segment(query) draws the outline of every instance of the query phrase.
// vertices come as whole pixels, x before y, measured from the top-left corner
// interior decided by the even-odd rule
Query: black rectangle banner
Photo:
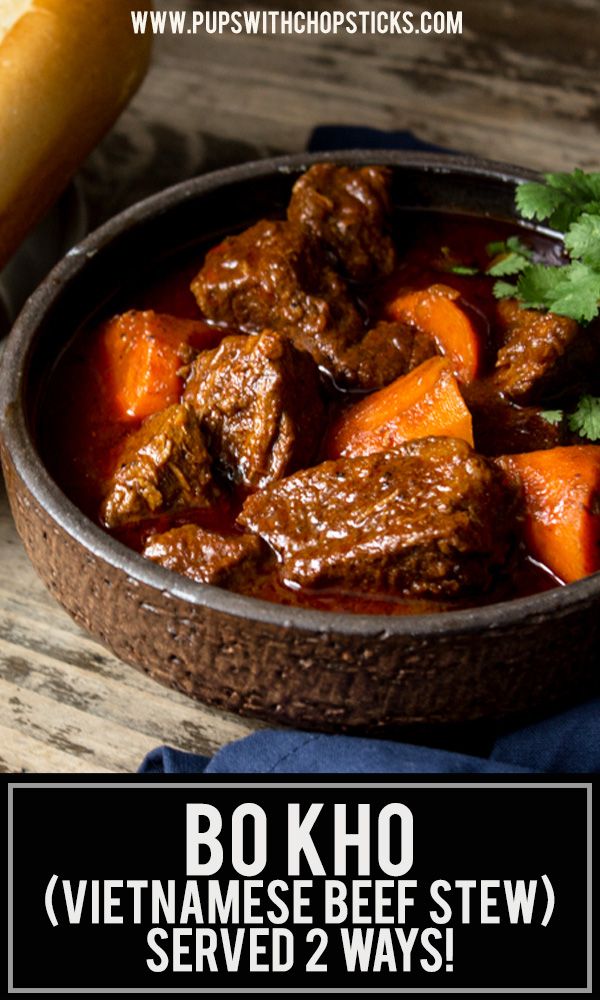
[[[231,780],[190,783],[131,780],[115,782],[8,782],[12,990],[66,989],[231,990],[259,989],[436,991],[473,989],[586,991],[590,969],[590,862],[591,786],[585,782],[386,782],[245,782],[233,775]]]

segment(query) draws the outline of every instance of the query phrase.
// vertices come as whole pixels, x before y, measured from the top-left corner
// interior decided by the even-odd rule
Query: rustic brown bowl
[[[593,691],[600,640],[600,574],[560,589],[481,608],[423,616],[387,617],[329,613],[279,606],[196,583],[151,563],[107,535],[69,501],[47,472],[36,447],[36,430],[44,419],[43,392],[47,373],[75,329],[129,280],[181,248],[212,240],[274,212],[282,211],[295,176],[313,162],[329,159],[352,164],[387,163],[394,169],[394,202],[401,207],[439,208],[512,220],[515,182],[534,176],[499,164],[430,154],[363,151],[287,157],[245,165],[188,181],[136,205],[95,232],[62,260],[27,303],[5,349],[0,378],[0,420],[2,460],[16,525],[31,560],[52,593],[83,627],[109,646],[118,656],[195,698],[229,710],[299,727],[383,732],[401,724],[463,722],[546,708],[579,698]]]

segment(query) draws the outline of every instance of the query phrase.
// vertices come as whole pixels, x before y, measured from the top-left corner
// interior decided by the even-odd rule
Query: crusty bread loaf
[[[115,120],[140,83],[147,68],[151,43],[149,35],[135,35],[131,27],[130,4],[117,0],[0,0],[0,269],[27,232],[45,212],[90,151]],[[136,9],[150,8],[152,0],[136,0]]]

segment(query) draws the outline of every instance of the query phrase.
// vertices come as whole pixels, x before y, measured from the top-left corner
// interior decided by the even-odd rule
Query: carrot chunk
[[[525,511],[524,534],[526,544],[532,556],[546,566],[558,577],[567,584],[600,570],[600,447],[593,445],[577,445],[502,457],[497,460],[508,475],[520,484],[524,493]]]
[[[406,291],[396,296],[384,306],[386,318],[411,323],[433,338],[442,354],[448,357],[455,375],[464,383],[468,383],[480,375],[483,359],[483,349],[482,338],[474,321],[460,302],[460,292],[446,285],[435,284],[423,290]]]
[[[100,333],[101,367],[106,386],[105,395],[109,399],[115,418],[125,420],[142,419],[179,401],[182,389],[181,369],[191,361],[197,350],[214,347],[224,335],[222,331],[202,321],[187,320],[149,311],[129,311],[110,320],[104,325]]]
[[[448,361],[440,357],[433,357],[384,388],[366,397],[346,410],[330,430],[327,440],[327,457],[355,456],[393,449],[404,441],[430,436],[443,436],[461,438],[473,445],[472,420]]]

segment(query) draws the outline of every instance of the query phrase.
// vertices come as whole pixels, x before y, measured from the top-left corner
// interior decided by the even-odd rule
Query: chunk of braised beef
[[[426,360],[438,353],[433,339],[413,325],[407,323],[380,321],[377,325],[368,331],[362,340],[348,348],[339,358],[340,368],[337,379],[342,383],[366,390],[373,390],[381,388],[416,368]]]
[[[213,504],[218,495],[211,471],[211,459],[205,444],[196,414],[191,406],[176,404],[146,419],[140,428],[127,438],[108,493],[102,504],[101,515],[106,526],[114,528],[164,513],[178,510],[207,507]]]
[[[225,535],[204,529],[194,524],[186,524],[153,536],[147,543],[142,554],[166,568],[189,577],[198,582],[206,583],[241,591],[251,588],[254,577],[269,554],[266,545],[258,536],[245,533]]]
[[[344,280],[329,264],[312,239],[287,223],[263,220],[244,232],[228,239],[207,254],[204,265],[192,283],[192,289],[205,316],[212,320],[238,327],[247,332],[257,332],[265,328],[275,329],[291,341],[297,348],[311,355],[316,364],[326,369],[340,386],[367,390],[376,388],[404,374],[435,350],[429,337],[404,324],[378,324],[374,332],[367,329],[366,319]]]
[[[477,380],[462,388],[462,393],[472,417],[475,448],[480,453],[489,456],[519,453],[530,450],[544,450],[568,443],[569,435],[562,424],[551,423],[542,416],[543,411],[541,407],[519,405],[502,395],[491,380]]]
[[[217,322],[228,323],[246,332],[254,332],[267,327],[292,330],[298,328],[313,335],[318,344],[319,337],[335,329],[344,342],[356,339],[364,329],[362,319],[347,291],[346,283],[327,262],[321,246],[296,228],[283,221],[262,220],[246,230],[228,238],[207,253],[203,267],[190,285],[204,315]]]
[[[290,341],[276,332],[267,330],[258,336],[227,336],[216,349],[200,353],[193,364],[182,398],[194,407],[209,449],[221,469],[233,480],[252,488],[259,488],[312,461],[322,434],[324,407],[320,397],[318,369],[309,355],[296,349]]]
[[[396,264],[396,251],[389,231],[391,171],[385,167],[369,166],[357,169],[322,162],[313,166],[296,181],[286,215],[291,223],[317,240],[334,255],[343,274],[355,281],[362,282],[389,275]]]
[[[208,253],[202,268],[192,283],[192,290],[204,315],[211,320],[232,325],[246,332],[257,332],[265,328],[271,328],[284,333],[302,349],[307,350],[318,364],[334,368],[337,354],[362,336],[364,329],[362,316],[349,294],[345,282],[324,258],[323,248],[287,222],[262,220],[247,230],[226,240]]]
[[[498,388],[514,401],[533,402],[559,388],[563,389],[587,374],[584,369],[598,357],[598,349],[581,329],[575,320],[549,312],[545,313],[535,310],[521,308],[515,298],[498,301],[496,309],[496,329],[500,339],[500,344],[493,379]],[[576,373],[578,366],[582,371]]]
[[[401,445],[396,452],[326,462],[276,483],[246,500],[238,522],[262,536],[278,554],[283,578],[295,586],[358,589],[374,593],[397,593],[418,596],[450,597],[488,590],[508,565],[515,542],[518,496],[491,462],[476,453],[463,441],[447,438],[425,438]]]

